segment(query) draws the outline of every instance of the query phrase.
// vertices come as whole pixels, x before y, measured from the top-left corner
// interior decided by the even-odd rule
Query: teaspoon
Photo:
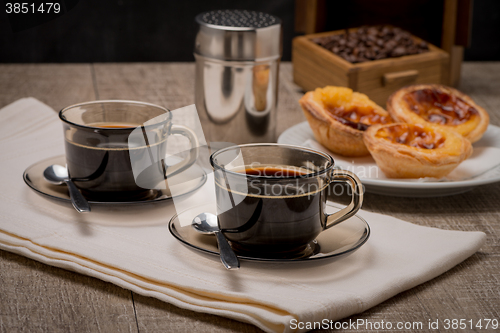
[[[90,212],[91,209],[87,201],[71,180],[69,176],[66,168],[60,165],[51,165],[44,170],[43,175],[46,180],[50,183],[57,185],[64,183],[68,186],[70,198],[73,205],[76,210],[81,213],[86,212]]]
[[[227,269],[238,269],[240,266],[239,260],[232,249],[227,240],[218,227],[218,223],[217,216],[213,214],[209,213],[202,213],[193,218],[193,227],[198,231],[202,233],[211,233],[215,234],[218,243],[221,261]]]

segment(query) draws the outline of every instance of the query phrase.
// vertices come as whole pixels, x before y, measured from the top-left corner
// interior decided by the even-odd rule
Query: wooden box
[[[292,48],[293,75],[295,83],[306,91],[329,85],[349,87],[355,91],[368,95],[370,99],[385,108],[387,98],[395,91],[404,86],[412,84],[430,83],[447,84],[448,80],[448,67],[449,57],[446,52],[433,45],[429,44],[429,52],[395,58],[389,58],[353,64],[336,55],[330,51],[315,43],[311,39],[328,35],[345,33],[345,29],[339,31],[327,32],[302,36],[294,38]],[[418,38],[413,37],[418,42],[422,41]],[[354,32],[357,29],[349,29]]]

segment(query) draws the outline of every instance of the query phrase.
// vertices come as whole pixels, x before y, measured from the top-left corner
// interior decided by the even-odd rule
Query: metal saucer
[[[309,244],[310,249],[291,258],[265,258],[255,257],[248,255],[238,255],[239,260],[245,260],[261,262],[300,262],[339,258],[349,255],[361,247],[368,240],[370,233],[370,229],[368,223],[357,214],[349,219],[329,229],[322,232],[315,241]],[[203,212],[207,212],[216,214],[216,209],[213,204],[205,204],[205,205],[194,207],[173,216],[169,223],[169,231],[179,241],[190,248],[206,253],[219,256],[219,253],[214,235],[203,235],[196,231],[191,225],[194,217]],[[329,202],[327,204],[327,212],[331,213],[342,208]]]
[[[53,199],[65,201],[69,203],[71,202],[66,186],[59,186],[50,184],[44,179],[43,174],[44,169],[53,164],[66,165],[65,155],[60,156],[52,157],[38,162],[30,166],[24,171],[23,178],[26,184],[32,189],[40,194]],[[190,193],[198,189],[206,182],[207,178],[206,172],[195,164],[183,172],[168,179],[170,184],[178,184],[179,187],[173,192],[177,195],[182,195]],[[140,204],[153,203],[171,199],[173,197],[169,188],[165,189],[151,189],[149,194],[143,197],[134,199],[118,201],[89,201],[90,204],[107,205]]]

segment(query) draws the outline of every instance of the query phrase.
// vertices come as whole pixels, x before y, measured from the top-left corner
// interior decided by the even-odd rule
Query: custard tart
[[[469,96],[453,88],[441,85],[425,84],[404,87],[392,94],[387,101],[387,110],[396,121],[408,123],[433,123],[456,131],[472,142],[478,141],[486,130],[489,123],[489,117],[486,111],[475,103]]]
[[[363,141],[363,132],[373,124],[384,124],[391,123],[392,120],[388,112],[371,100],[365,95],[344,87],[328,86],[324,88],[319,88],[314,91],[308,92],[299,100],[301,106],[317,141],[334,153],[346,156],[362,156],[370,154]]]
[[[394,123],[392,124],[371,126],[364,134],[364,142],[378,166],[388,178],[411,178],[434,177],[439,178],[445,176],[471,155],[472,151],[471,142],[458,133],[445,127],[428,123],[418,124]]]

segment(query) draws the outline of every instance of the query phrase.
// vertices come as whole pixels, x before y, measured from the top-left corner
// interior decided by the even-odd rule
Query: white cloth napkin
[[[313,139],[306,140],[302,145],[311,148],[328,153],[334,158],[336,166],[355,172],[361,180],[366,179],[375,179],[397,181],[431,182],[442,181],[458,181],[465,180],[477,177],[500,165],[500,148],[494,145],[500,145],[498,138],[500,137],[500,131],[495,127],[491,127],[491,131],[480,141],[474,144],[472,155],[466,160],[461,163],[450,173],[441,179],[429,177],[416,179],[400,179],[388,178],[377,165],[371,156],[357,157],[347,157],[338,155],[332,152]]]
[[[106,207],[94,205],[90,214],[79,214],[68,204],[52,200],[37,194],[25,185],[22,178],[23,171],[30,165],[48,157],[63,154],[62,129],[56,114],[47,106],[32,98],[25,98],[0,110],[0,248],[55,266],[86,274],[112,283],[140,294],[157,298],[183,308],[219,315],[251,323],[269,332],[291,332],[298,322],[311,322],[325,319],[336,320],[361,312],[403,291],[436,277],[464,260],[478,250],[485,240],[485,233],[452,231],[419,226],[391,217],[363,211],[358,214],[370,223],[372,234],[367,243],[352,255],[336,261],[323,261],[295,264],[242,262],[239,271],[226,271],[216,256],[203,255],[184,246],[169,234],[167,224],[175,212],[172,204],[168,202],[135,206]],[[189,199],[195,206],[204,200],[195,193]]]

